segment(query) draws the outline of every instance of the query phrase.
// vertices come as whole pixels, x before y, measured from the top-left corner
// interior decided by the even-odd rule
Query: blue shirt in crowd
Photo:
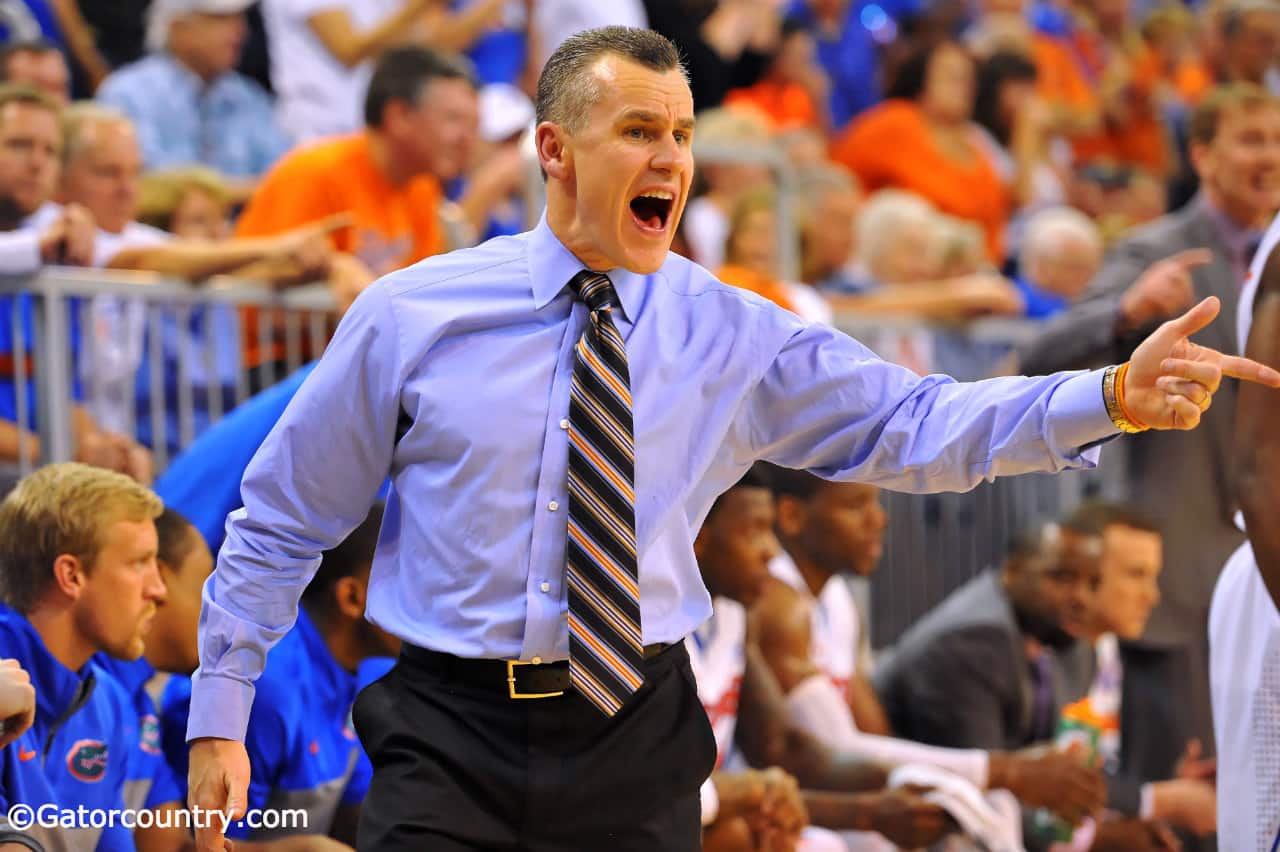
[[[115,71],[104,80],[96,94],[96,100],[124,111],[134,123],[147,167],[154,170],[201,163],[231,177],[250,177],[261,175],[289,148],[289,142],[277,125],[271,98],[255,81],[234,71],[226,72],[208,85],[166,51],[148,56]]]
[[[356,805],[363,801],[372,776],[372,765],[366,760],[350,719],[359,681],[356,673],[345,670],[331,654],[321,634],[306,612],[299,612],[295,626],[273,649],[259,682],[245,740],[251,767],[247,809],[306,809],[308,833],[328,834],[340,805]],[[176,704],[190,694],[177,687],[165,696],[164,714],[166,719],[183,717],[188,709]],[[252,837],[252,833],[243,822],[233,825],[226,835],[233,839]],[[170,758],[186,764],[187,744],[175,738],[166,741],[183,753]]]
[[[185,784],[180,784],[166,760],[162,749],[159,712],[145,686],[157,672],[144,658],[133,661],[122,661],[101,653],[94,656],[94,663],[115,678],[129,695],[137,720],[137,739],[130,761],[124,796],[125,806],[131,809],[154,809],[170,803],[179,803],[185,807]]]
[[[569,389],[577,344],[589,314],[566,286],[582,267],[543,220],[533,231],[425,260],[377,281],[355,301],[322,357],[250,463],[241,488],[244,507],[231,514],[216,571],[204,588],[201,667],[195,675],[189,735],[242,739],[262,656],[294,623],[299,597],[322,557],[362,521],[388,473],[393,481],[370,583],[368,615],[374,623],[413,644],[469,658],[566,659],[568,651],[565,574]],[[1118,434],[1102,403],[1100,371],[1034,378],[1008,377],[967,385],[886,363],[845,334],[804,320],[747,291],[725,285],[694,264],[671,253],[656,274],[610,271],[620,304],[614,314],[628,351],[635,419],[636,520],[644,643],[680,641],[710,615],[711,603],[695,562],[692,541],[712,503],[757,460],[906,491],[964,490],[997,475],[1093,465],[1099,440]]]
[[[179,456],[173,460],[153,487],[164,502],[187,518],[204,537],[212,552],[217,553],[222,544],[227,516],[241,506],[240,483],[245,469],[258,448],[279,419],[301,384],[314,368],[314,364],[309,364],[237,407],[203,433]]]
[[[25,617],[0,605],[0,644],[5,656],[16,658],[30,675],[38,699],[34,724],[16,741],[0,751],[0,828],[6,828],[4,816],[14,804],[25,804],[52,817],[66,814],[49,806],[68,809],[72,815],[81,804],[88,809],[119,810],[124,807],[124,793],[137,736],[136,717],[124,688],[92,661],[75,673],[52,656],[39,634]],[[47,828],[32,827],[25,832],[50,848],[96,849],[100,852],[118,852],[135,849],[131,831],[119,823],[95,828],[87,819],[85,824]]]
[[[787,14],[802,22],[815,38],[818,61],[830,80],[830,108],[834,127],[841,128],[857,115],[882,100],[879,46],[896,38],[898,20],[919,11],[923,4],[918,0],[860,0],[848,3],[844,20],[837,33],[829,34],[822,31],[808,3],[803,0],[794,0]]]
[[[1069,304],[1068,300],[1061,296],[1041,289],[1020,274],[1012,279],[1014,285],[1025,301],[1025,316],[1032,319],[1046,319],[1064,310]]]

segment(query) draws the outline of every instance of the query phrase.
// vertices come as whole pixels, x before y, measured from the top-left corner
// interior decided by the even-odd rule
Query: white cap
[[[252,5],[256,0],[152,0],[149,11],[146,45],[150,51],[159,51],[164,49],[167,43],[169,27],[173,21],[184,16],[197,13],[220,14],[231,14],[242,12]]]
[[[503,83],[485,85],[479,92],[480,138],[490,142],[498,142],[508,139],[531,125],[535,115],[534,106],[526,94],[514,85]]]

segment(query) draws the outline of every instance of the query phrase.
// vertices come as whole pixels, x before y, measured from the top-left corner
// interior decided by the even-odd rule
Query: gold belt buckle
[[[508,674],[507,679],[509,690],[509,698],[514,699],[538,699],[563,696],[564,690],[544,693],[522,693],[516,691],[515,666],[535,665],[529,661],[509,660],[507,664]]]

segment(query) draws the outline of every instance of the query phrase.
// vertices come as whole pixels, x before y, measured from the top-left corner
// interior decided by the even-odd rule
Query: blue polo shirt
[[[300,608],[296,624],[270,652],[263,676],[258,680],[245,740],[251,771],[247,808],[305,809],[308,813],[307,833],[328,834],[339,806],[362,803],[371,779],[371,768],[363,753],[351,723],[351,710],[357,691],[357,675],[344,669],[333,657],[318,630],[305,611]],[[181,754],[169,754],[170,764],[181,773],[187,764],[187,744],[172,732],[189,714],[189,680],[185,689],[176,684],[162,698],[166,748],[181,749]],[[241,823],[232,825],[227,834],[230,839],[267,839]]]
[[[0,751],[0,814],[8,813],[11,806],[20,803],[39,809],[43,806],[71,809],[72,825],[51,829],[33,829],[27,832],[50,848],[94,848],[102,852],[135,849],[132,833],[120,823],[100,825],[89,815],[83,822],[75,818],[77,806],[102,811],[124,809],[123,795],[137,733],[136,719],[126,691],[114,678],[91,662],[75,673],[54,658],[29,620],[10,609],[0,606],[0,645],[6,656],[17,658],[30,675],[38,699],[34,723],[19,739]]]
[[[304,366],[277,384],[257,394],[233,410],[197,438],[182,454],[172,461],[153,488],[166,504],[186,517],[202,535],[213,552],[218,552],[225,534],[227,514],[241,507],[240,486],[247,465],[278,420],[302,383],[315,367],[313,363]]]
[[[155,670],[144,658],[134,661],[122,661],[100,653],[94,656],[94,663],[110,674],[122,685],[129,696],[137,721],[138,736],[130,761],[124,796],[127,809],[154,809],[169,803],[185,803],[185,797],[172,770],[166,761],[161,747],[159,712],[145,686],[155,674]]]

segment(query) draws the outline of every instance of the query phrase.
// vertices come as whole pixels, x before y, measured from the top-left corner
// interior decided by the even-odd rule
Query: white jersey
[[[741,604],[723,597],[713,599],[713,615],[685,640],[696,681],[700,700],[709,717],[717,745],[716,769],[720,768],[733,749],[741,687],[745,667],[746,611]]]
[[[1261,578],[1251,546],[1247,541],[1230,557],[1215,587],[1209,618],[1210,684],[1217,753],[1217,788],[1219,849],[1274,852],[1280,833],[1280,617]],[[1240,352],[1246,350],[1259,278],[1270,251],[1280,243],[1280,214],[1267,231],[1252,262],[1241,295],[1237,319]],[[1244,528],[1242,515],[1237,514],[1237,523]]]
[[[831,577],[815,598],[790,556],[783,552],[772,560],[769,567],[773,576],[793,588],[810,604],[811,632],[811,657],[813,662],[836,686],[842,694],[847,694],[850,681],[860,670],[869,675],[864,669],[869,663],[861,615],[848,582],[840,577]]]
[[[1218,830],[1220,849],[1244,852],[1272,852],[1280,832],[1280,617],[1262,581],[1251,546],[1246,542],[1229,559],[1215,589],[1209,617],[1211,695],[1217,748]]]

